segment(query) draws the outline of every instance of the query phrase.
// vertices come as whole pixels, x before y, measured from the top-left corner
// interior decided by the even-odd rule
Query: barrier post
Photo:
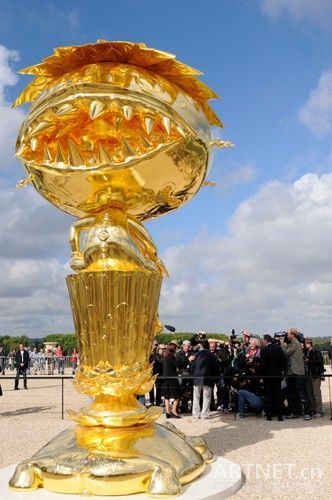
[[[62,420],[64,420],[64,379],[62,376],[61,380],[62,384],[61,383],[62,387],[62,391],[61,404],[62,417]]]

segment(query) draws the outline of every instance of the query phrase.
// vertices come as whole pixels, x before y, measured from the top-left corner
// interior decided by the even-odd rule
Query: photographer
[[[302,413],[302,407],[303,405],[304,416],[304,420],[311,420],[311,407],[309,397],[306,389],[304,360],[302,344],[298,341],[299,334],[298,329],[292,328],[287,331],[287,338],[281,337],[280,340],[281,347],[287,359],[287,365],[286,380],[288,397],[287,397],[290,414],[285,418],[298,418]]]
[[[234,376],[232,383],[232,387],[233,393],[237,394],[238,398],[237,405],[237,413],[240,418],[244,418],[246,408],[252,410],[256,413],[260,413],[263,408],[262,389],[261,384],[258,378],[252,378],[254,379],[247,378],[246,373],[242,373]],[[258,375],[260,372],[260,360],[255,358],[250,369],[250,375]]]
[[[193,337],[190,339],[190,343],[194,351],[198,351],[200,346],[200,342],[206,340],[206,332],[204,331],[200,331],[196,333],[195,333]]]

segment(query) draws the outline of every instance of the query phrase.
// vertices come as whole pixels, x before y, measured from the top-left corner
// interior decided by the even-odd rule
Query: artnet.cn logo
[[[324,475],[324,468],[319,466],[309,467],[302,467],[297,464],[291,463],[248,463],[242,465],[242,470],[246,477],[247,481],[257,481],[276,480],[280,481],[287,480],[298,480],[307,481],[322,479]]]
[[[288,480],[295,481],[310,481],[323,479],[324,475],[324,468],[320,466],[303,467],[293,463],[245,463],[240,465],[231,463],[226,466],[222,464],[219,466],[215,472],[215,480],[218,481],[222,480],[226,481],[234,479],[238,476],[240,467],[243,474],[248,482],[281,481],[287,482]]]

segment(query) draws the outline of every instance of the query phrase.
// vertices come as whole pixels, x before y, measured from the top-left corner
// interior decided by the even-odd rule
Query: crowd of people
[[[275,337],[266,334],[260,339],[253,337],[245,330],[240,341],[233,330],[229,342],[207,339],[205,332],[199,332],[193,336],[191,340],[185,340],[180,347],[175,340],[165,344],[153,343],[150,359],[156,379],[155,387],[150,393],[150,404],[164,405],[167,418],[181,418],[181,414],[191,412],[193,417],[203,419],[210,418],[210,411],[234,411],[241,418],[253,413],[265,416],[268,421],[275,417],[279,420],[303,417],[306,420],[323,417],[321,382],[325,370],[321,351],[315,347],[312,339],[305,339],[293,328]]]
[[[57,373],[59,375],[64,375],[65,363],[67,358],[70,364],[73,376],[79,363],[79,356],[75,347],[69,356],[66,356],[62,346],[58,344],[54,350],[42,348],[27,348],[21,343],[18,349],[14,349],[7,354],[3,346],[0,346],[0,372],[4,376],[7,370],[12,371],[16,370],[15,384],[14,389],[19,390],[19,379],[22,375],[24,388],[28,390],[27,383],[27,375],[53,375]]]
[[[181,414],[191,413],[194,418],[209,419],[211,411],[235,412],[241,419],[252,413],[265,416],[268,421],[275,417],[281,421],[285,418],[298,418],[302,415],[305,420],[323,417],[321,383],[325,370],[321,351],[315,347],[312,339],[303,337],[296,329],[292,328],[275,336],[265,335],[260,339],[252,336],[249,331],[244,331],[241,339],[237,338],[233,329],[228,342],[215,339],[207,339],[206,332],[198,332],[189,340],[184,340],[180,347],[175,339],[167,344],[159,344],[153,341],[150,361],[156,380],[155,385],[149,396],[149,403],[164,406],[166,418],[181,418]],[[23,387],[27,389],[27,375],[64,375],[66,355],[60,344],[54,349],[37,348],[27,349],[21,343],[19,348],[8,353],[0,345],[0,373],[5,374],[6,370],[16,370],[14,389],[19,390],[19,377],[23,377]],[[79,362],[79,354],[75,348],[67,358],[74,376]],[[332,339],[328,354],[332,364]],[[144,396],[139,398],[143,403],[147,403]]]

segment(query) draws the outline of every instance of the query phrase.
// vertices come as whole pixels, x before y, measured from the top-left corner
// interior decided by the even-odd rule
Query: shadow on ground
[[[2,417],[6,417],[22,415],[29,414],[38,413],[52,409],[55,406],[34,406],[32,407],[23,408],[19,409],[0,413],[1,418]]]
[[[235,418],[230,414],[223,416],[223,414],[212,414],[211,423],[220,421],[221,427],[212,427],[206,433],[201,435],[205,440],[212,451],[217,454],[224,454],[242,447],[253,445],[264,440],[273,439],[275,431],[286,429],[297,429],[302,428],[306,431],[313,427],[322,427],[332,423],[327,412],[324,417],[319,419],[313,419],[309,421],[305,421],[300,418],[292,420],[285,420],[279,423],[276,419],[269,422],[262,418],[249,416],[244,419]],[[220,450],[220,434],[224,437],[222,444],[222,450]],[[216,443],[218,443],[218,449],[216,449]],[[239,435],[242,437],[239,442]]]

